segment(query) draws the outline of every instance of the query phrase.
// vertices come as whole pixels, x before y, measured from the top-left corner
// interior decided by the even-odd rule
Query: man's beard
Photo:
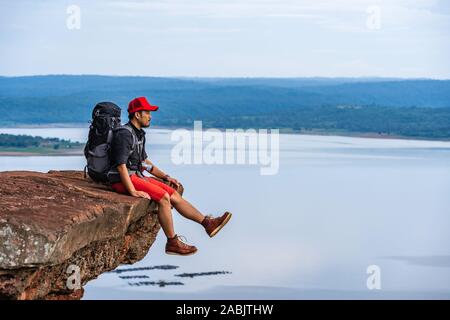
[[[150,126],[150,122],[149,120],[148,124],[141,124],[141,127],[146,128]]]

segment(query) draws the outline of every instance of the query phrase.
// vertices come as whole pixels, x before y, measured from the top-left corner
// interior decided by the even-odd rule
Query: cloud
[[[450,256],[392,256],[388,257],[385,257],[385,259],[395,260],[404,262],[410,265],[418,266],[439,267],[450,268]]]
[[[91,73],[159,75],[188,76],[387,76],[449,78],[450,64],[447,59],[450,49],[450,1],[430,0],[193,0],[165,0],[137,1],[113,0],[39,1],[24,0],[15,2],[0,1],[0,58],[0,74],[71,73]],[[72,32],[66,29],[66,6],[76,2],[81,8],[81,30]],[[381,27],[378,31],[367,28],[368,7],[375,4],[381,9]],[[91,52],[100,52],[104,47],[113,46],[114,50],[107,55],[96,56]],[[137,42],[144,48],[158,49],[145,51],[129,50]]]
[[[209,19],[289,19],[310,24],[314,24],[319,27],[338,32],[368,32],[365,23],[368,17],[367,8],[374,5],[374,0],[339,0],[335,1],[325,0],[308,1],[294,0],[185,0],[158,0],[149,2],[139,1],[122,1],[108,1],[108,6],[122,11],[127,10],[149,14],[164,14],[168,16],[182,16]],[[431,0],[377,0],[375,5],[380,8],[383,21],[383,27],[389,28],[402,27],[407,28],[415,27],[428,30],[435,25],[447,25],[449,22],[447,17],[450,6],[443,5],[441,1]]]

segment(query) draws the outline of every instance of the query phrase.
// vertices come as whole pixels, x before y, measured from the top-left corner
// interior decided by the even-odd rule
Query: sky
[[[94,1],[76,0],[66,1],[36,0],[0,1],[0,75],[9,76],[48,74],[86,74],[188,77],[389,77],[450,79],[450,0],[222,0],[153,0],[143,1],[102,0]]]

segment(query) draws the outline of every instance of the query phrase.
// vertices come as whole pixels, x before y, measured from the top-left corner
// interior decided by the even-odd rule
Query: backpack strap
[[[135,150],[137,146],[138,149],[138,154],[140,158],[142,153],[143,147],[143,140],[145,139],[139,140],[133,128],[127,124],[124,125],[119,127],[115,129],[116,131],[121,129],[125,129],[129,131],[132,134],[133,140],[131,151],[130,151],[128,156],[130,156]]]
[[[132,127],[126,124],[121,126],[120,126],[113,129],[114,132],[120,130],[128,130],[132,135],[133,141],[131,150],[128,155],[129,157],[138,147],[138,153],[140,158],[142,153],[143,140],[145,139],[139,140],[138,138],[136,134],[136,133]],[[111,168],[109,172],[108,173],[108,177],[111,175],[117,175],[118,173],[116,166],[115,168]],[[138,175],[142,173],[139,170],[135,171],[136,170],[131,170],[127,168],[128,172],[129,175],[133,174],[137,174]]]
[[[107,144],[110,145],[112,141],[113,137],[113,130],[109,130],[108,133],[107,140]]]

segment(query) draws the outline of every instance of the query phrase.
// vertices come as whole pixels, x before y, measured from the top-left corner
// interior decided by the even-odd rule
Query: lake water
[[[280,135],[280,158],[278,174],[263,176],[256,165],[174,165],[169,154],[174,144],[170,139],[171,130],[151,129],[147,130],[147,152],[152,161],[183,183],[186,189],[184,197],[205,213],[217,215],[226,210],[233,212],[233,220],[215,237],[210,239],[199,225],[184,219],[174,210],[175,230],[199,248],[198,254],[187,257],[168,256],[164,252],[165,238],[162,230],[146,258],[132,266],[122,266],[118,269],[171,265],[174,269],[152,269],[103,274],[85,287],[85,299],[269,299],[352,298],[362,299],[397,298],[450,298],[450,142],[369,139],[331,136]],[[52,169],[83,169],[84,157],[31,156],[27,157],[0,157],[0,170],[32,170],[46,172]],[[26,134],[86,141],[87,128],[3,128],[0,133]],[[366,279],[376,277],[380,289],[369,290]],[[179,277],[180,273],[208,273],[192,277]],[[376,274],[367,274],[368,266],[375,266]]]

